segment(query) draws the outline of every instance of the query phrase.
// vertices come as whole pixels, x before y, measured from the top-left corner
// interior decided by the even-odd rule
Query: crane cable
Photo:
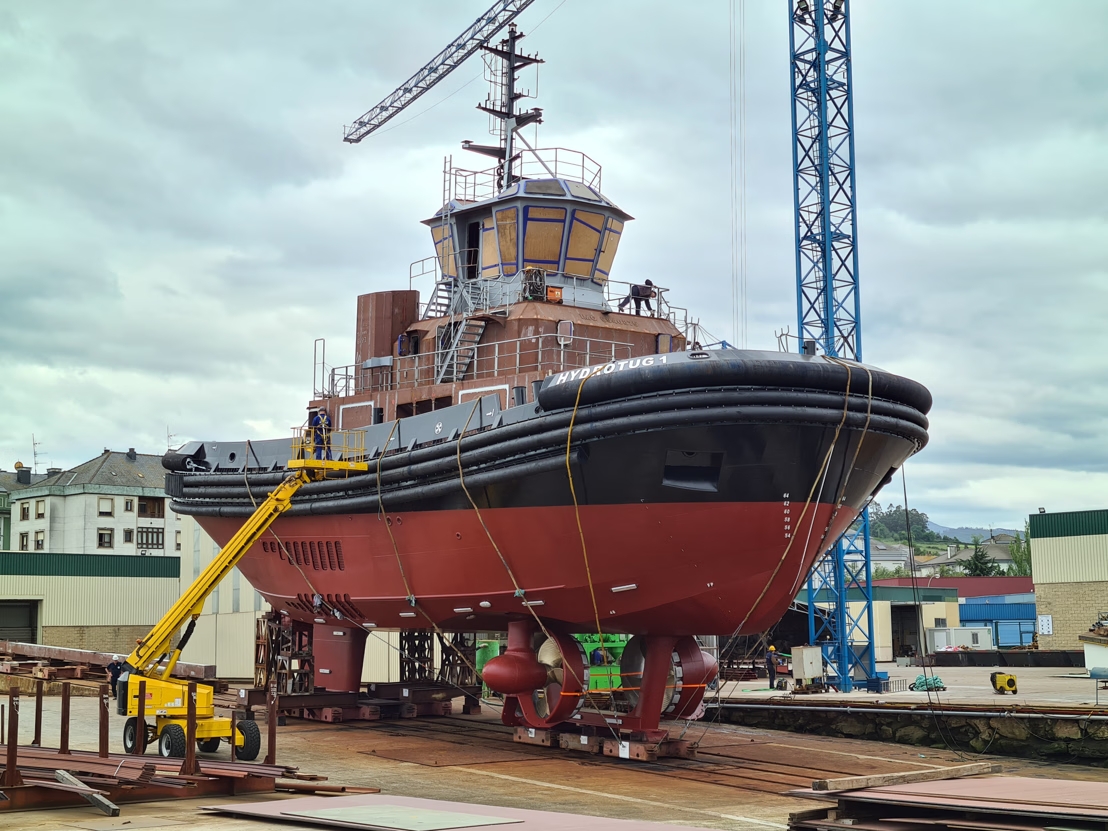
[[[743,348],[747,348],[748,334],[747,268],[746,155],[746,54],[745,0],[729,0],[729,69],[730,207],[732,306],[732,322],[734,341]]]

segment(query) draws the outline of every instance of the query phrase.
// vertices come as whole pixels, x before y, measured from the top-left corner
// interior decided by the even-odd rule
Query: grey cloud
[[[442,155],[452,154],[456,164],[480,165],[457,141],[484,137],[480,64],[473,60],[363,145],[345,145],[340,132],[466,27],[486,5],[276,2],[259,9],[209,0],[183,5],[64,1],[0,10],[0,116],[10,128],[0,133],[0,352],[10,370],[0,384],[0,399],[14,414],[0,438],[0,465],[26,458],[32,430],[59,464],[76,464],[110,444],[160,451],[167,424],[179,437],[275,435],[301,420],[312,377],[312,340],[325,335],[331,364],[351,359],[355,295],[405,284],[410,262],[432,253],[423,220],[440,204]],[[1059,510],[1082,501],[1069,481],[1101,482],[1108,443],[1108,337],[1098,324],[1108,288],[1102,251],[1108,228],[1104,207],[1108,12],[1098,2],[936,2],[925,5],[853,0],[861,274],[866,359],[926,382],[935,394],[932,444],[908,466],[914,504],[946,524],[1012,524],[1042,503]],[[727,4],[592,4],[571,0],[535,29],[557,3],[540,0],[520,20],[527,48],[544,56],[535,104],[547,110],[539,144],[577,147],[605,165],[604,191],[638,219],[628,227],[615,277],[654,279],[716,335],[731,340]],[[749,343],[775,349],[774,329],[796,327],[786,15],[781,4],[747,3]]]

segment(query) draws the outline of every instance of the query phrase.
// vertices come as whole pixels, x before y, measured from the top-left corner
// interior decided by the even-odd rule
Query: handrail
[[[475,345],[468,369],[461,380],[470,380],[533,372],[557,372],[632,358],[633,345],[629,342],[568,336],[551,333]],[[430,386],[436,382],[436,371],[451,350],[436,350],[393,359],[391,368],[360,369],[355,365],[335,368],[335,376],[343,379],[343,385],[325,392],[323,398],[348,396],[366,392],[388,391],[419,386]]]

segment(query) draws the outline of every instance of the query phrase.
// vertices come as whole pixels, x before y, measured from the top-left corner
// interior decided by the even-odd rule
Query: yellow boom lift
[[[118,684],[118,714],[128,716],[124,726],[123,741],[125,752],[131,753],[138,741],[138,682],[144,679],[146,696],[145,713],[155,717],[155,724],[147,727],[147,744],[156,741],[159,753],[167,758],[185,756],[188,683],[170,676],[194,630],[205,601],[222,580],[278,517],[291,506],[291,497],[311,478],[305,469],[294,471],[257,507],[256,511],[128,657]],[[197,686],[196,733],[198,748],[205,752],[217,751],[221,740],[231,742],[231,718],[215,716],[212,686],[202,684]],[[260,749],[260,731],[255,721],[238,720],[234,739],[237,758],[249,761],[256,759]],[[172,639],[187,620],[188,626],[176,646],[172,649]]]
[[[168,757],[185,757],[188,683],[170,676],[194,630],[206,599],[249,549],[281,514],[290,508],[292,497],[306,482],[368,469],[364,447],[365,431],[331,434],[327,428],[310,427],[302,428],[292,444],[295,457],[286,464],[290,474],[271,492],[234,536],[128,657],[117,685],[117,714],[127,716],[122,740],[127,753],[131,753],[138,741],[138,688],[140,680],[145,680],[146,701],[144,713],[155,715],[155,724],[147,727],[147,747],[156,741],[159,754]],[[260,732],[255,722],[245,719],[237,721],[236,734],[232,739],[230,718],[215,716],[212,686],[197,685],[196,736],[199,750],[215,753],[221,741],[234,742],[236,758],[252,762],[260,752]],[[187,628],[174,649],[172,639],[187,621]],[[332,449],[338,458],[332,461]]]

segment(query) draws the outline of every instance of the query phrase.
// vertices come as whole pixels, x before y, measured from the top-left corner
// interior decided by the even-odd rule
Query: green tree
[[[1016,541],[1009,545],[1009,550],[1013,565],[1007,573],[1014,576],[1032,576],[1031,548],[1030,544],[1029,521],[1025,521],[1025,527],[1023,537],[1016,531]]]
[[[904,577],[910,576],[906,569],[902,566],[898,566],[894,569],[890,569],[884,566],[878,566],[872,569],[872,576],[874,580]]]
[[[871,536],[878,539],[906,541],[908,528],[905,522],[905,512],[903,506],[891,504],[883,508],[879,503],[875,502],[870,506],[870,524]],[[929,518],[926,514],[911,508],[908,512],[913,543],[939,541],[939,535],[928,529]]]
[[[964,571],[967,576],[983,577],[996,576],[1000,573],[1000,567],[987,553],[981,543],[981,535],[974,535],[972,539],[973,553],[970,559],[965,563]]]

